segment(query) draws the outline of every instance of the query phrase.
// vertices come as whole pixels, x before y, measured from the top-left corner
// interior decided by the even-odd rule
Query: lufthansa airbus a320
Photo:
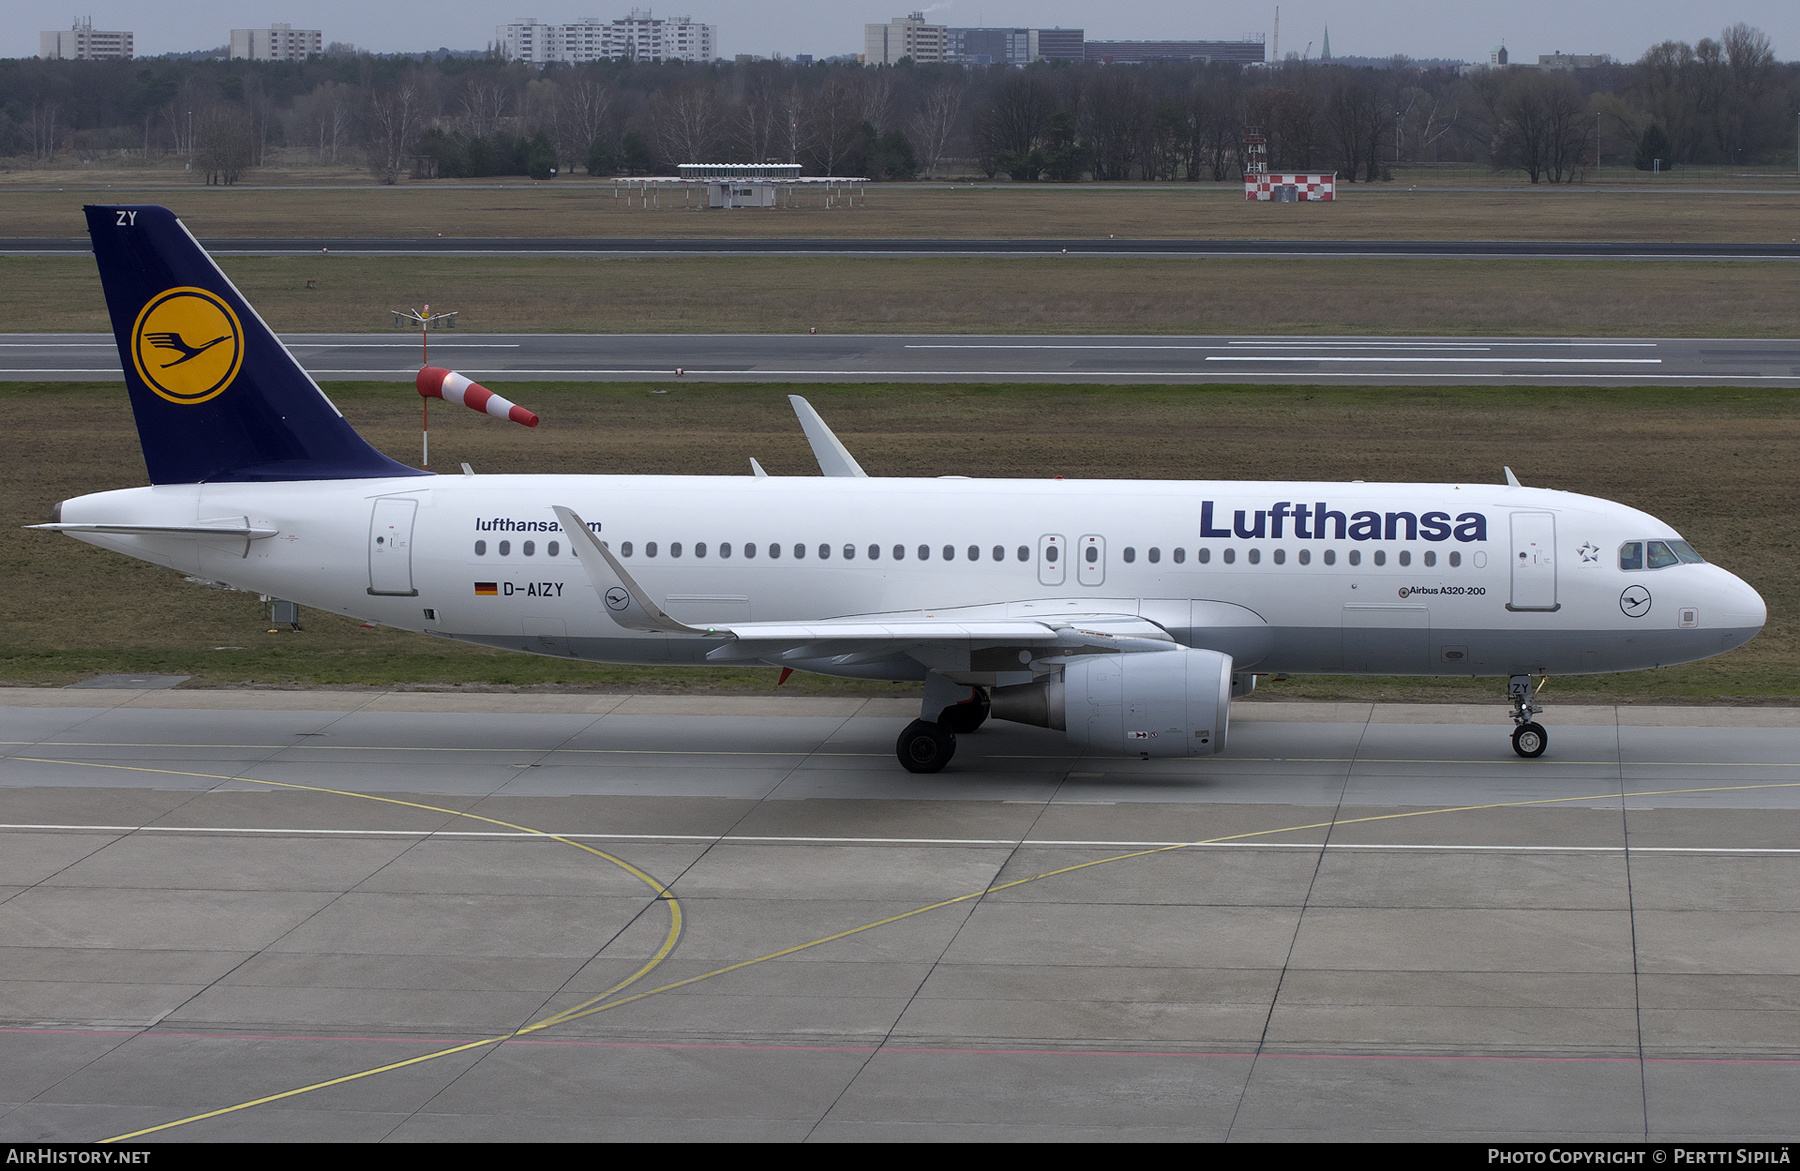
[[[1534,690],[1547,675],[1632,671],[1705,658],[1745,644],[1764,626],[1765,603],[1742,579],[1704,560],[1670,525],[1632,507],[1571,493],[1506,484],[870,478],[804,400],[793,400],[824,476],[431,475],[395,462],[361,439],[186,229],[166,208],[88,207],[88,220],[151,485],[65,500],[45,528],[190,575],[411,631],[523,652],[632,664],[765,664],[835,676],[923,682],[924,705],[895,746],[906,769],[935,773],[988,717],[1052,727],[1091,753],[1159,757],[1207,756],[1226,749],[1230,701],[1268,673],[1484,676],[1507,679],[1517,753],[1537,758],[1548,744]],[[426,370],[420,378],[467,388],[467,379]]]

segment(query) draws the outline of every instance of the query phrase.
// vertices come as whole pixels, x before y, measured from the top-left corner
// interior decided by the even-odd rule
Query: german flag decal
[[[497,583],[493,582],[477,582],[473,584],[476,596],[497,596],[498,592]]]

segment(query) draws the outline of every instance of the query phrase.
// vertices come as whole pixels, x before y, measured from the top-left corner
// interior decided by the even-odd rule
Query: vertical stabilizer
[[[368,478],[426,474],[389,459],[359,436],[173,213],[159,206],[88,206],[85,211],[150,479],[156,484]]]

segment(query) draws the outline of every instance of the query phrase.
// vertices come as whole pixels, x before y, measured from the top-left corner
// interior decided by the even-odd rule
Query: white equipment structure
[[[644,206],[661,206],[660,193],[671,188],[683,190],[686,205],[717,209],[729,209],[749,207],[855,207],[857,191],[870,180],[865,177],[833,176],[802,177],[799,164],[762,163],[758,164],[702,163],[678,165],[678,176],[629,179],[615,187],[615,198],[620,190],[643,201]]]

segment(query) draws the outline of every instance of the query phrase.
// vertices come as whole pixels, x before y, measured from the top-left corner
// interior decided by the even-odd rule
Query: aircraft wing
[[[871,661],[902,656],[941,659],[945,651],[955,658],[974,651],[1026,651],[1029,658],[1086,653],[1129,653],[1175,649],[1176,645],[1164,628],[1134,614],[1059,615],[1038,619],[929,614],[852,616],[811,622],[748,622],[694,626],[677,621],[660,608],[572,509],[553,507],[611,620],[623,628],[651,632],[690,634],[731,640],[707,655],[713,661],[772,661],[826,658]]]

